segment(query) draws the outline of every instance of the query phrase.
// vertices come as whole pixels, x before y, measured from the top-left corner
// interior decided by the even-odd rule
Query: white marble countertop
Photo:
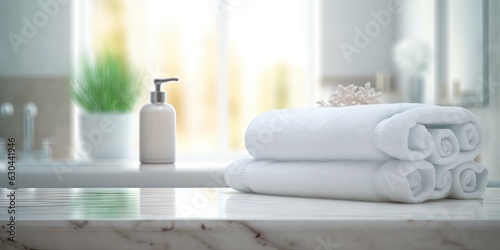
[[[220,249],[495,249],[500,243],[500,188],[488,188],[483,199],[471,200],[439,200],[416,204],[383,203],[271,196],[240,193],[228,188],[150,188],[108,189],[85,188],[73,189],[16,189],[16,244],[8,242],[8,222],[9,190],[2,188],[0,194],[0,249]]]

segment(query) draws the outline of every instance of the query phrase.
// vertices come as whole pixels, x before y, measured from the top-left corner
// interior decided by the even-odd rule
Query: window
[[[177,145],[179,154],[194,154],[198,155],[242,151],[244,147],[244,130],[253,117],[264,110],[312,105],[314,103],[316,62],[315,2],[303,0],[277,0],[273,1],[257,0],[250,1],[208,0],[165,1],[153,0],[141,1],[97,0],[78,4],[78,20],[76,50],[96,52],[103,49],[113,49],[128,56],[145,73],[142,82],[145,90],[135,112],[137,115],[141,106],[150,101],[148,93],[152,88],[152,77],[178,77],[182,81],[162,87],[167,93],[167,101],[175,107],[177,112]]]

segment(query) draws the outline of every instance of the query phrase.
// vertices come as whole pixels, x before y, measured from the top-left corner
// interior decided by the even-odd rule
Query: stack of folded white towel
[[[246,149],[255,159],[243,159],[232,162],[225,170],[225,180],[230,187],[243,192],[251,192],[264,194],[340,199],[416,203],[432,199],[450,198],[465,199],[480,198],[484,192],[487,182],[487,169],[474,161],[483,147],[485,136],[483,127],[475,115],[466,109],[458,107],[447,107],[419,104],[375,104],[339,108],[327,107],[276,110],[265,112],[257,116],[248,127],[245,136]]]

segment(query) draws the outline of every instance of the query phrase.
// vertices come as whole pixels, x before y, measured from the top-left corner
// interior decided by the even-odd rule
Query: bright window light
[[[311,68],[315,47],[311,45],[318,40],[311,35],[314,30],[311,11],[314,1],[298,0],[276,0],[272,1],[258,0],[246,1],[200,0],[168,1],[152,0],[143,1],[95,0],[90,3],[86,19],[90,40],[91,52],[97,52],[103,49],[111,49],[126,55],[143,71],[144,94],[137,106],[135,113],[149,100],[148,92],[152,90],[152,78],[157,77],[179,77],[181,82],[164,86],[163,90],[167,92],[167,101],[175,107],[177,114],[177,146],[179,154],[192,155],[209,155],[244,151],[244,136],[245,128],[253,117],[264,110],[282,108],[310,106],[313,102],[310,97],[316,85],[311,73],[316,71]],[[138,150],[138,131],[135,144]]]

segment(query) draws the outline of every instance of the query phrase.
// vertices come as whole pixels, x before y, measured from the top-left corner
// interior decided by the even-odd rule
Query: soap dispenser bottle
[[[177,78],[169,78],[165,79],[154,79],[155,91],[150,92],[150,97],[151,103],[142,107],[140,113],[140,163],[174,163],[176,159],[176,116],[174,107],[166,102],[166,93],[161,91],[161,84],[167,82],[180,80]]]

